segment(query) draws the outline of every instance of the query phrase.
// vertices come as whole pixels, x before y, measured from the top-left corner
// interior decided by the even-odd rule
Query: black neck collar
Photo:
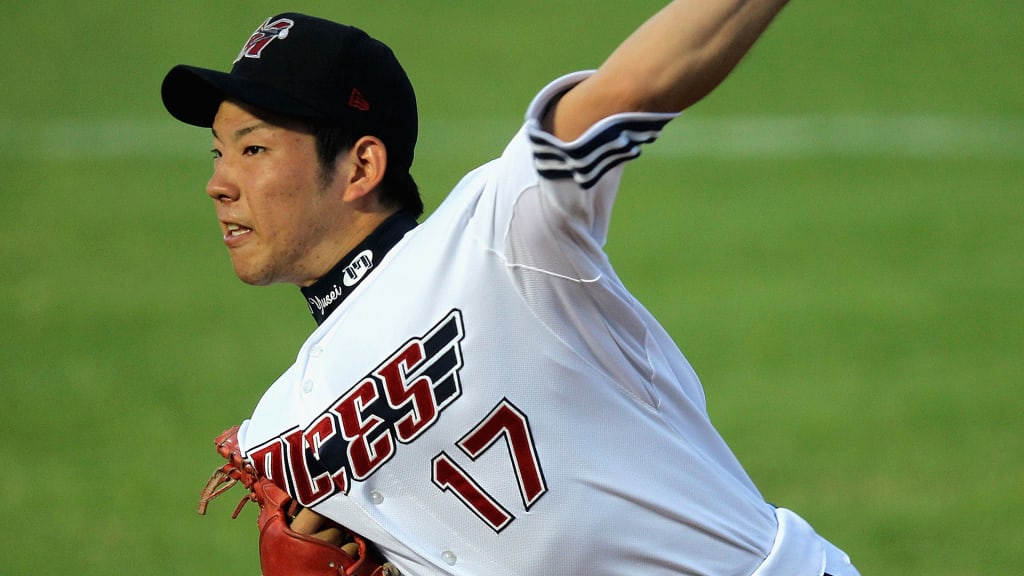
[[[371,272],[374,268],[405,234],[417,225],[416,219],[409,212],[400,211],[383,222],[367,237],[344,257],[326,274],[311,286],[301,288],[302,293],[316,322],[319,326]]]

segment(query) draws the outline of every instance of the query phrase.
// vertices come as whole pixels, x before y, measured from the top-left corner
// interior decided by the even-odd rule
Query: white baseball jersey
[[[314,311],[334,307],[300,349],[295,364],[271,386],[237,436],[252,464],[307,506],[367,537],[407,576],[453,574],[483,576],[542,574],[674,575],[697,574],[821,576],[826,554],[836,552],[796,515],[766,503],[708,419],[701,383],[670,337],[621,284],[602,249],[622,168],[674,115],[630,112],[602,120],[575,142],[563,143],[543,131],[539,122],[546,105],[586,75],[582,72],[552,82],[530,105],[526,123],[499,158],[468,174],[427,220],[404,235],[381,259],[372,248],[359,250],[345,270],[350,293],[336,284],[326,296],[309,300]]]

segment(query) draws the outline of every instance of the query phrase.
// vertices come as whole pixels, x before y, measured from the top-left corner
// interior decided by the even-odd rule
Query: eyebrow
[[[257,130],[272,127],[267,122],[259,122],[258,123],[240,128],[233,133],[234,140],[237,140]],[[215,129],[211,127],[211,131],[214,137],[219,140],[220,139]]]

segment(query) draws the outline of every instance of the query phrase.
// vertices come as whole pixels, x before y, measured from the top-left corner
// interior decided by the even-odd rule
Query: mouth
[[[249,235],[254,231],[250,228],[239,224],[228,222],[223,222],[224,229],[223,242],[230,248],[240,247],[247,240]]]
[[[230,237],[232,238],[242,236],[253,231],[246,227],[237,224],[229,223],[225,225],[227,231],[225,235],[226,237]]]

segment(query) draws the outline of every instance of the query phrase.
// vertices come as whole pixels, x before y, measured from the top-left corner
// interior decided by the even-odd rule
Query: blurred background
[[[607,249],[627,285],[661,319],[704,380],[711,415],[769,501],[797,510],[852,555],[865,576],[1024,574],[1024,15],[1018,0],[982,0],[966,3],[856,1],[794,2],[720,89],[681,117],[626,171]],[[271,14],[297,10],[361,26],[393,46],[416,86],[421,108],[421,139],[414,171],[430,211],[465,172],[500,153],[537,89],[564,72],[597,66],[619,42],[664,3],[651,0],[301,2],[41,2],[8,2],[0,45],[0,359],[0,501],[3,574],[257,574],[255,507],[229,520],[237,493],[214,502],[207,518],[195,514],[196,496],[219,461],[211,442],[220,431],[248,416],[263,390],[285,369],[314,325],[295,287],[250,288],[234,279],[204,187],[211,168],[209,132],[176,123],[163,110],[158,91],[164,73],[178,62],[227,69],[252,30]]]

